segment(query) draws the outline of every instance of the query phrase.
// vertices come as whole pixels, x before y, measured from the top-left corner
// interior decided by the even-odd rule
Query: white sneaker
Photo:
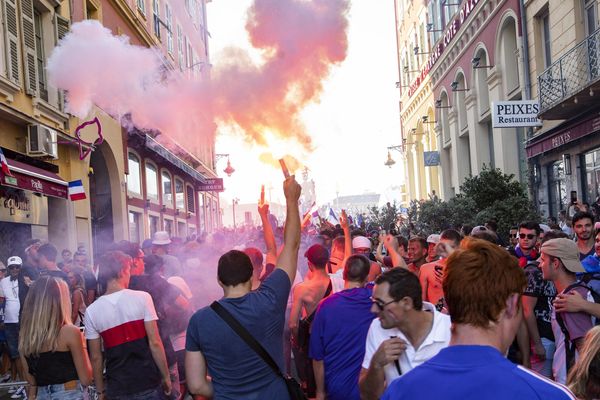
[[[27,397],[25,387],[23,386],[19,386],[17,390],[12,394],[11,399],[19,399],[23,397]]]
[[[12,393],[11,394],[16,392],[18,388],[17,386],[10,386],[9,390],[8,388],[8,393]]]

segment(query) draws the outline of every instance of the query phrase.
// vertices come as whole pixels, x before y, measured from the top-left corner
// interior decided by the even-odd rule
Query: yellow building
[[[400,146],[405,169],[408,200],[416,200],[427,199],[440,194],[440,183],[439,166],[426,166],[425,160],[426,156],[429,161],[439,160],[439,151],[436,134],[434,127],[435,122],[434,101],[431,82],[428,74],[422,72],[429,57],[431,37],[434,34],[428,31],[427,9],[426,2],[408,2],[404,0],[395,0],[399,71],[400,77],[399,87],[401,95],[400,110],[401,118],[402,142]]]
[[[70,23],[68,17],[71,13],[68,1],[2,0],[2,29],[0,42],[3,50],[0,54],[0,142],[13,176],[3,176],[0,185],[0,261],[4,262],[8,256],[20,254],[27,239],[36,238],[53,242],[59,250],[67,248],[73,251],[81,244],[90,252],[92,248],[92,215],[90,211],[89,173],[90,161],[103,154],[115,180],[108,194],[113,199],[111,212],[118,217],[114,221],[124,220],[124,198],[120,183],[124,180],[123,142],[120,125],[98,110],[96,114],[101,120],[105,141],[89,156],[81,161],[73,133],[80,122],[65,112],[63,93],[48,83],[45,67],[47,58],[59,41],[68,31]],[[81,178],[87,194],[87,200],[72,202],[67,197],[67,182]],[[123,239],[127,228],[116,223],[111,234],[113,239]],[[84,138],[91,143],[95,139],[91,131],[85,131]]]

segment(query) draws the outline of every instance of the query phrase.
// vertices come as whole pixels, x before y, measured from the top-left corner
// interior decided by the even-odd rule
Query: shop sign
[[[199,184],[198,189],[200,191],[207,191],[220,192],[224,191],[223,178],[213,178],[211,179],[206,179],[206,182],[204,183]]]
[[[464,23],[478,4],[480,0],[467,0],[462,2],[460,10],[454,19],[449,23],[444,32],[442,39],[438,41],[436,46],[432,48],[431,53],[427,62],[417,77],[410,86],[408,93],[409,98],[413,95],[419,87],[433,66],[438,60],[454,38]]]
[[[32,224],[33,225],[48,225],[47,212],[48,214],[47,198],[32,193],[24,190],[2,187],[0,190],[0,221],[6,222]]]
[[[596,117],[594,118],[588,119],[562,129],[536,142],[531,144],[526,147],[527,157],[531,158],[543,153],[560,147],[590,134],[600,131],[600,117]]]
[[[63,198],[67,198],[67,186],[62,185],[33,177],[14,171],[12,171],[14,177],[4,175],[1,184],[17,187],[21,189],[27,190],[55,197]]]
[[[540,110],[539,101],[533,100],[521,100],[517,101],[502,101],[492,102],[492,128],[529,127],[535,127],[542,126],[542,121],[538,118],[539,110]]]
[[[440,153],[437,151],[425,151],[424,154],[424,165],[425,167],[438,166],[440,165]]]

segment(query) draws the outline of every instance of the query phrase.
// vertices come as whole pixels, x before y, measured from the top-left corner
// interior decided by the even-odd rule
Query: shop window
[[[141,183],[140,162],[139,158],[133,153],[129,153],[128,158],[128,167],[129,173],[127,179],[127,185],[128,191],[141,196]]]
[[[565,208],[567,204],[567,195],[564,170],[564,164],[562,160],[549,164],[548,169],[548,179],[549,201],[549,211],[551,216],[558,217],[559,212]]]
[[[185,222],[178,222],[178,236],[185,239],[187,236],[186,226]]]
[[[584,155],[586,187],[585,194],[585,201],[591,204],[591,203],[595,202],[597,197],[600,196],[600,149],[596,149],[590,152],[589,152]]]
[[[195,201],[195,192],[193,187],[187,185],[186,189],[188,212],[194,213],[196,212]]]
[[[184,186],[183,180],[177,179],[175,181],[175,188],[176,208],[179,209],[182,213],[185,209]]]
[[[141,243],[141,229],[142,227],[140,223],[141,221],[141,214],[136,212],[130,211],[129,214],[129,231],[130,241],[136,243]]]
[[[164,230],[169,233],[169,236],[173,236],[173,221],[171,220],[165,219],[164,222]]]
[[[162,204],[172,207],[173,206],[172,181],[171,175],[166,171],[162,171],[161,175],[162,185]]]
[[[155,166],[146,162],[145,166],[146,180],[146,197],[154,200],[158,200],[158,179],[157,170]]]

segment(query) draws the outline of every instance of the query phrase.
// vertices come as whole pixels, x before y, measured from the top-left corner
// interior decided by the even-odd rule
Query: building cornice
[[[114,8],[120,15],[138,35],[142,42],[148,46],[154,46],[158,45],[157,39],[146,29],[146,25],[140,20],[135,11],[131,9],[131,8],[125,0],[110,0],[110,2],[114,7]]]

